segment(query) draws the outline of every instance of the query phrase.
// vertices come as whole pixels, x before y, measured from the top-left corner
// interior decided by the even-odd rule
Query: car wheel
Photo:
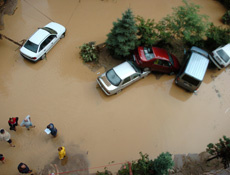
[[[46,54],[45,54],[43,55],[42,55],[40,59],[43,60],[45,57],[46,59]]]
[[[65,32],[61,35],[60,39],[61,39],[65,37]]]

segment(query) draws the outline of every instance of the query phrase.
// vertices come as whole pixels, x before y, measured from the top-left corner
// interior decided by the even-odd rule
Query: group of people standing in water
[[[8,142],[11,147],[15,147],[15,146],[12,141],[10,133],[5,130],[4,128],[0,129],[0,141],[4,141]],[[33,125],[31,119],[30,115],[28,115],[28,116],[24,118],[20,125],[22,127],[28,128],[26,129],[29,130],[31,129],[29,128],[35,128],[35,125]],[[15,131],[17,130],[18,122],[19,118],[17,117],[11,117],[10,119],[9,117],[8,123],[10,127],[10,130]],[[26,164],[21,162],[18,166],[18,171],[23,174],[33,173],[32,172],[32,171]],[[51,123],[46,127],[45,131],[47,134],[51,134],[54,137],[58,136],[57,135],[57,130],[53,123]],[[61,160],[65,158],[66,154],[65,147],[61,146],[62,147],[58,147],[59,159]],[[0,154],[0,160],[4,165],[5,161],[5,158],[3,154]]]

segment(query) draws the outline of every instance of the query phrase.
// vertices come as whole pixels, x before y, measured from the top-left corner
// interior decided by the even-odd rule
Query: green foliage
[[[110,33],[107,35],[108,37],[106,41],[106,46],[107,48],[110,52],[110,54],[117,58],[123,58],[131,54],[130,53],[130,52],[135,49],[136,43],[137,37],[136,39],[137,28],[135,25],[135,21],[131,9],[129,9],[122,14],[122,19],[118,19],[118,21],[113,23],[113,28],[112,28]]]
[[[137,31],[138,38],[137,45],[140,46],[151,46],[155,44],[159,41],[159,38],[157,32],[156,24],[154,20],[155,19],[149,19],[145,20],[143,17],[137,16],[136,18],[137,22],[136,27],[137,25],[138,33]]]
[[[226,24],[230,25],[230,10],[228,10],[224,15],[222,18],[223,23]]]
[[[159,175],[168,175],[168,170],[172,168],[173,168],[174,164],[174,163],[171,156],[173,156],[169,153],[167,152],[165,153],[161,153],[158,157],[158,158],[154,160],[153,164],[155,172],[157,172],[154,174]]]
[[[211,51],[222,45],[224,45],[228,43],[230,43],[230,28],[224,28],[220,26],[214,26],[212,23],[210,27],[206,32],[206,36],[207,38],[204,42],[203,40],[204,44],[205,48],[206,48]]]
[[[208,148],[206,149],[209,154],[210,152],[210,154],[215,156],[215,158],[220,158],[222,163],[223,163],[225,168],[228,168],[230,163],[230,138],[228,138],[225,136],[223,136],[223,139],[219,139],[219,143],[214,144],[212,143],[211,143],[207,145]]]
[[[79,47],[81,49],[80,53],[81,57],[84,61],[85,62],[90,62],[96,60],[98,60],[98,51],[95,46],[95,42],[88,42],[90,43],[86,43]]]
[[[142,154],[140,151],[140,155],[141,157],[137,162],[133,161],[131,167],[133,175],[166,175],[168,174],[168,170],[172,168],[173,166],[173,161],[171,157],[171,154],[167,153],[163,153],[156,159],[154,161],[149,159],[149,156],[146,154]],[[118,171],[118,175],[129,175],[129,169],[128,164],[126,164],[122,166],[121,170]]]
[[[180,7],[173,8],[173,13],[164,18],[163,19],[163,20],[159,22],[158,27],[159,31],[161,32],[160,34],[161,38],[165,39],[166,40],[172,39],[172,38],[181,40],[185,44],[189,45],[193,45],[199,41],[204,39],[207,30],[209,26],[209,23],[207,19],[207,16],[205,15],[198,14],[200,8],[199,6],[192,3],[189,3],[185,0],[183,0],[184,4],[183,6],[178,6]]]

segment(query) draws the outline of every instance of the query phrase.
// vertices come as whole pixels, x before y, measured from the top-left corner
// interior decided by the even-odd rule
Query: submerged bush
[[[88,42],[90,43],[86,43],[79,47],[81,49],[80,53],[81,57],[82,58],[84,62],[90,62],[96,60],[98,60],[98,51],[95,46],[95,42]]]

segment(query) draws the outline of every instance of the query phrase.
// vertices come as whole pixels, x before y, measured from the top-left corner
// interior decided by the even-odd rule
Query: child
[[[58,148],[59,154],[59,159],[61,160],[65,158],[66,154],[65,148],[64,147],[60,147]]]

